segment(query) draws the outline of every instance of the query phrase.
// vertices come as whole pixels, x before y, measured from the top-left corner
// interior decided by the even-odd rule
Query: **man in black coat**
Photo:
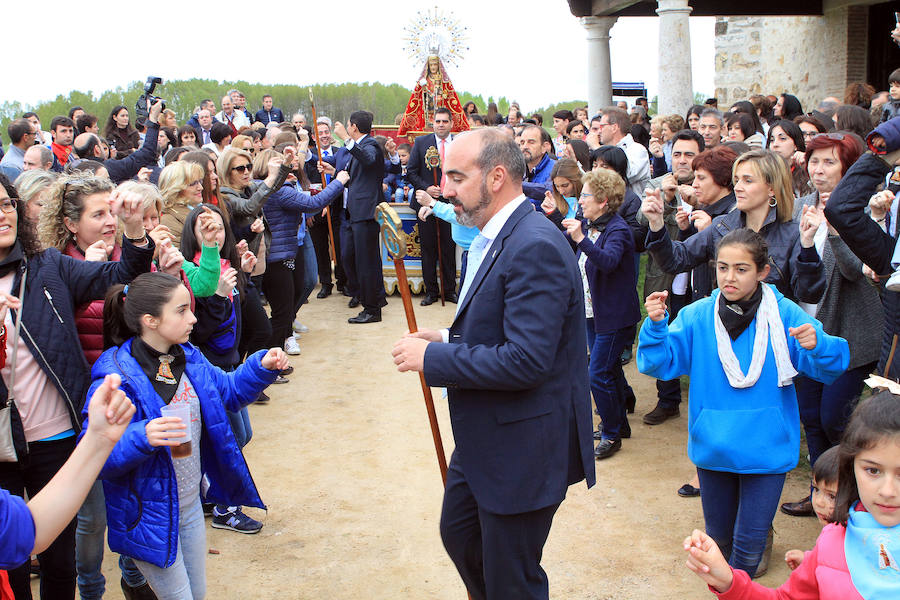
[[[440,235],[440,247],[441,285],[446,300],[456,303],[456,265],[455,260],[456,248],[451,236],[451,228],[450,224],[431,215],[419,223],[422,271],[425,288],[425,296],[421,303],[423,307],[435,302],[440,296],[437,277],[438,235]],[[437,107],[434,112],[433,128],[435,133],[421,136],[415,140],[408,164],[407,177],[416,190],[423,190],[436,200],[443,200],[441,194],[443,153],[453,140],[451,132],[452,122],[451,112],[446,107]],[[418,214],[421,205],[413,197],[410,201],[411,208]],[[437,166],[430,166],[438,161]]]
[[[348,169],[350,177],[345,207],[345,225],[342,231],[342,252],[343,264],[349,283],[355,280],[358,284],[357,296],[364,309],[355,317],[348,319],[348,323],[369,323],[381,321],[381,308],[384,303],[383,278],[379,244],[379,227],[375,219],[375,207],[383,200],[382,185],[385,172],[384,155],[378,143],[371,135],[373,114],[366,111],[355,111],[351,115],[346,129],[340,121],[335,123],[334,132],[337,137],[347,140],[345,147],[350,154]]]

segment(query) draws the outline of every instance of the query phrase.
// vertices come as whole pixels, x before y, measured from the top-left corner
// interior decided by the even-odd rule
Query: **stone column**
[[[610,30],[617,20],[617,17],[606,17],[588,16],[580,19],[587,32],[588,46],[588,110],[591,117],[598,113],[602,108],[609,106],[612,102],[612,91],[610,45]]]
[[[689,16],[692,10],[688,4],[688,0],[658,0],[659,30],[658,67],[658,111],[659,115],[676,114],[684,114],[693,103],[693,97]]]

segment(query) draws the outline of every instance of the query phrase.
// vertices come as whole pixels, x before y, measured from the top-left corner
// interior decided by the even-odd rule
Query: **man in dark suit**
[[[256,112],[255,116],[255,120],[267,126],[270,122],[281,123],[284,121],[284,116],[281,109],[273,107],[273,97],[267,94],[262,97],[262,109]]]
[[[333,288],[327,217],[318,214],[310,219],[309,232],[316,250],[318,276],[321,288],[316,298],[327,298],[331,293]],[[322,153],[323,161],[333,165],[337,171],[345,170],[351,156],[345,148],[334,146],[331,130],[331,120],[326,117],[319,117],[317,125],[319,141],[323,148]],[[335,253],[334,277],[339,291],[352,297],[351,291],[346,289],[346,278],[341,257],[340,231],[343,220],[343,206],[344,200],[343,196],[335,199],[331,206],[332,233]],[[326,185],[334,178],[330,175],[322,176],[318,171],[318,148],[312,152],[304,168],[311,183]]]
[[[436,302],[440,295],[436,272],[437,262],[438,235],[440,235],[440,250],[441,281],[445,299],[451,302],[456,302],[456,282],[455,245],[452,239],[450,224],[433,216],[428,216],[424,221],[420,219],[419,226],[422,271],[425,288],[425,296],[421,302],[422,307]],[[423,190],[436,200],[441,199],[441,183],[443,174],[440,166],[431,167],[425,154],[429,153],[442,160],[453,139],[451,132],[452,122],[452,113],[445,107],[437,107],[434,112],[433,128],[435,133],[421,136],[415,140],[408,163],[407,176],[416,190]],[[410,207],[418,214],[421,205],[414,198],[410,200]]]
[[[348,284],[355,280],[359,285],[355,296],[364,307],[356,317],[348,319],[351,324],[381,322],[381,308],[384,303],[383,277],[378,236],[380,229],[375,219],[375,207],[383,200],[382,186],[385,170],[384,155],[377,141],[370,135],[373,121],[372,113],[365,111],[355,111],[351,115],[346,129],[340,122],[335,122],[334,133],[340,138],[346,140],[346,148],[350,155],[348,170],[350,177],[347,187],[342,244],[343,265],[348,278]]]
[[[469,250],[469,261],[454,322],[447,331],[422,330],[398,340],[392,352],[399,371],[423,371],[428,386],[448,388],[450,416],[456,445],[448,470],[440,527],[443,543],[474,599],[549,598],[548,581],[539,561],[554,515],[571,484],[586,479],[589,487],[595,483],[582,283],[574,255],[561,233],[525,199],[521,189],[526,163],[515,142],[494,128],[461,133],[446,154],[444,196],[453,204],[460,224],[480,228]]]

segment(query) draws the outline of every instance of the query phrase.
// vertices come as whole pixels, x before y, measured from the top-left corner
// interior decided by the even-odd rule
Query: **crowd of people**
[[[780,509],[829,523],[812,553],[790,552],[787,594],[805,593],[818,582],[818,566],[847,550],[839,584],[869,599],[900,584],[900,579],[858,577],[856,553],[871,550],[866,531],[882,534],[881,564],[900,573],[900,403],[887,391],[860,402],[866,377],[874,370],[900,380],[895,358],[900,332],[900,246],[896,245],[900,143],[900,68],[881,94],[864,85],[850,85],[843,100],[828,97],[806,113],[795,95],[754,95],[720,111],[714,98],[679,115],[650,115],[647,99],[589,114],[587,108],[556,111],[545,129],[543,115],[464,104],[471,133],[455,134],[451,110],[435,107],[428,132],[409,144],[373,133],[373,113],[355,110],[346,122],[284,114],[267,94],[254,114],[238,89],[202,103],[183,126],[158,100],[136,124],[127,106],[115,106],[104,123],[78,106],[52,120],[46,133],[34,112],[9,122],[0,172],[0,359],[6,408],[0,417],[0,568],[0,597],[30,598],[30,571],[38,567],[44,598],[102,598],[107,582],[101,570],[105,541],[119,554],[120,584],[127,598],[202,599],[206,590],[204,514],[214,527],[252,535],[263,527],[240,508],[264,506],[240,450],[253,437],[247,404],[268,401],[267,385],[287,382],[306,327],[297,317],[318,283],[320,300],[337,291],[347,297],[351,325],[378,323],[386,303],[375,209],[382,200],[409,205],[418,219],[425,307],[440,300],[458,304],[449,330],[424,330],[400,340],[392,352],[400,370],[421,370],[432,386],[448,387],[456,447],[448,472],[441,536],[473,598],[547,597],[540,552],[568,484],[594,480],[594,460],[608,460],[623,449],[636,399],[622,367],[635,358],[640,372],[656,379],[657,403],[642,422],[656,427],[681,414],[681,375],[690,375],[688,455],[698,471],[677,493],[701,498],[706,529],[684,540],[690,568],[725,597],[757,597],[752,579],[766,572],[785,475],[797,465],[803,426],[813,473],[809,495]],[[590,398],[601,426],[591,427]]]

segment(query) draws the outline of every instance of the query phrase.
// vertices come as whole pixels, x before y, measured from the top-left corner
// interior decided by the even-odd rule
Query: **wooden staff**
[[[443,277],[443,271],[441,247],[440,236],[440,220],[435,216],[435,222],[437,246],[439,295],[441,302],[441,306],[445,306],[445,285]],[[439,152],[432,145],[426,153],[426,161],[432,170],[435,187],[440,188],[437,173],[437,168],[441,166]]]
[[[323,150],[321,146],[318,131],[317,115],[314,100],[312,89],[308,88],[311,105],[312,116],[313,120],[313,129],[316,145],[318,152],[318,164],[321,169],[323,164],[322,155]],[[332,226],[332,219],[331,217],[330,204],[325,209],[328,230],[328,234],[330,258],[333,263],[337,266],[337,259],[334,244],[334,236]],[[324,173],[320,171],[324,184]]]
[[[410,334],[418,330],[408,281],[403,258],[406,253],[406,236],[403,232],[400,217],[388,203],[382,201],[376,209],[376,219],[381,227],[381,235],[385,247],[392,258],[396,271],[398,286],[402,300]],[[423,372],[419,372],[419,376],[442,480],[446,486],[447,462],[442,442],[431,390],[427,384]]]

